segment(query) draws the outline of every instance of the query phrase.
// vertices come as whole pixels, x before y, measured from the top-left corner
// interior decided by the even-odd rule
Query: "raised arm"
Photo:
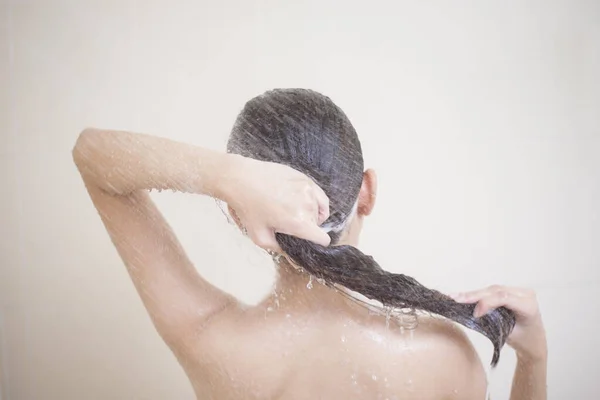
[[[237,156],[224,154],[162,138],[128,132],[88,129],[81,133],[73,150],[73,157],[92,200],[114,244],[125,264],[136,288],[159,333],[172,348],[189,338],[213,316],[236,302],[233,298],[210,284],[199,275],[185,253],[173,232],[149,196],[148,189],[169,189],[189,193],[210,195],[225,201],[236,210],[250,237],[264,248],[275,248],[274,231],[280,231],[325,244],[330,240],[317,226],[328,214],[327,200],[323,192],[307,177],[285,166],[260,162]]]
[[[118,252],[125,264],[136,288],[159,333],[171,345],[189,335],[211,316],[234,302],[232,298],[207,282],[199,276],[170,227],[150,198],[146,189],[175,189],[183,192],[220,195],[218,181],[225,168],[225,158],[218,153],[161,138],[124,132],[92,130],[88,129],[81,133],[73,150],[73,156],[91,198]]]
[[[477,303],[475,311],[476,316],[484,315],[491,310],[503,306],[512,310],[518,319],[513,331],[507,342],[517,352],[517,364],[513,380],[510,400],[547,400],[547,344],[545,331],[535,294],[532,290],[506,287],[502,286],[492,286],[486,289],[462,294],[455,296],[455,300],[466,303]]]

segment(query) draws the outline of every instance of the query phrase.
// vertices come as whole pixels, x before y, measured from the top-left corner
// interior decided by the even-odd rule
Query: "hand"
[[[516,324],[506,343],[514,348],[520,358],[534,361],[545,360],[547,355],[547,346],[545,332],[535,292],[530,289],[523,289],[494,285],[485,289],[452,295],[455,301],[462,303],[477,303],[474,313],[474,317],[480,317],[497,308],[503,306],[513,311],[516,317]]]
[[[285,165],[260,161],[236,155],[229,155],[227,171],[222,182],[224,199],[232,210],[237,223],[243,227],[255,244],[265,249],[280,253],[282,252],[275,238],[275,232],[287,234],[311,241],[328,247],[331,238],[319,227],[329,216],[329,199],[321,188],[309,177]]]

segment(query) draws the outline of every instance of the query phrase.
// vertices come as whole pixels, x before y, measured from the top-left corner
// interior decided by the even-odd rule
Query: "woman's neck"
[[[282,258],[277,264],[278,278],[276,282],[271,302],[275,302],[275,306],[286,304],[293,307],[305,307],[321,311],[330,310],[337,312],[364,312],[364,308],[359,305],[350,299],[346,291],[342,288],[336,288],[326,284],[306,272],[300,268],[292,265],[286,260]]]
[[[278,278],[275,285],[275,294],[281,294],[283,295],[290,294],[296,297],[326,297],[335,295],[335,290],[321,283],[314,277],[300,268],[293,265],[283,258],[277,264],[277,268]]]

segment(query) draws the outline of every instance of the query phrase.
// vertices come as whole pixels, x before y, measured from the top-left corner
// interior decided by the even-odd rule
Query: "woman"
[[[411,278],[386,272],[356,248],[363,221],[373,210],[377,187],[376,174],[371,170],[364,171],[360,143],[348,118],[330,99],[311,90],[273,90],[249,101],[238,118],[229,139],[227,155],[153,136],[114,131],[84,130],[72,152],[87,189],[157,329],[183,366],[199,399],[484,399],[487,385],[483,367],[470,342],[450,319],[481,332],[493,340],[497,353],[508,335],[508,343],[517,351],[518,359],[511,399],[546,399],[546,339],[535,296],[532,291],[498,286],[454,296],[454,300],[423,287]],[[148,194],[151,189],[166,189],[212,196],[226,202],[235,221],[257,245],[271,252],[278,265],[278,278],[273,293],[256,306],[249,307],[211,285],[199,275]],[[403,320],[391,324],[391,315],[404,315],[388,308],[382,315],[373,312],[373,306],[356,301],[357,292],[391,307],[422,309],[449,319],[411,313],[411,327]]]

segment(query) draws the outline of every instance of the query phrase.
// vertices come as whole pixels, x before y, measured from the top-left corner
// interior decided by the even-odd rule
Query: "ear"
[[[377,176],[374,170],[369,169],[364,172],[363,177],[361,188],[359,193],[358,204],[358,209],[357,211],[360,216],[366,216],[370,215],[375,205],[377,192]]]

